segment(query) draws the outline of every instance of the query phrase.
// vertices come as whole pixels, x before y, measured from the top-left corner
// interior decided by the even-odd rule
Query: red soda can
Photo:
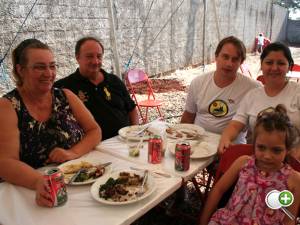
[[[190,165],[190,161],[191,147],[189,143],[187,142],[179,142],[181,143],[177,143],[175,149],[175,169],[179,171],[185,171],[189,170]]]
[[[51,199],[53,203],[53,206],[59,206],[63,204],[67,201],[67,195],[66,186],[64,182],[64,177],[62,172],[57,168],[51,168],[53,169],[46,170],[44,174],[44,179],[47,183],[50,189]]]
[[[162,158],[162,138],[158,135],[154,135],[154,137],[150,138],[148,144],[148,162],[153,164],[157,164],[161,162]]]

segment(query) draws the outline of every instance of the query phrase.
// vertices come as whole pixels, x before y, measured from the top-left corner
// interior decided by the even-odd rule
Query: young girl
[[[254,131],[254,145],[255,151],[254,156],[242,156],[238,158],[216,184],[208,198],[200,222],[201,225],[207,224],[210,218],[209,225],[220,224],[224,224],[233,225],[237,224],[246,225],[259,225],[270,224],[274,225],[281,224],[295,224],[295,222],[288,218],[281,209],[273,210],[266,205],[265,200],[267,193],[275,189],[279,191],[288,190],[292,192],[294,196],[294,203],[287,208],[293,215],[297,216],[300,203],[300,173],[293,170],[290,166],[285,163],[285,158],[288,152],[294,145],[299,134],[294,126],[292,126],[283,106],[279,105],[274,110],[261,113],[257,118],[256,125]],[[238,181],[232,195],[225,208],[221,208],[213,214],[222,195],[238,178]]]

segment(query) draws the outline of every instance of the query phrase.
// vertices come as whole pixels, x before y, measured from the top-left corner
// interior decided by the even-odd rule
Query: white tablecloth
[[[68,200],[65,205],[53,208],[45,208],[37,206],[35,202],[35,192],[31,190],[18,186],[13,185],[5,182],[0,184],[0,224],[5,225],[92,225],[117,225],[130,224],[178,189],[181,185],[182,180],[178,177],[165,178],[159,176],[155,176],[155,180],[157,185],[157,190],[147,198],[133,204],[118,206],[112,206],[103,204],[95,201],[90,194],[90,185],[80,186],[68,186]],[[125,170],[132,166],[137,166],[136,164],[98,151],[93,151],[82,158],[98,158],[102,161],[113,161],[112,165],[113,171]]]
[[[147,142],[144,142],[143,148],[140,152],[140,155],[137,157],[133,157],[129,156],[127,147],[126,142],[119,136],[117,136],[104,141],[95,148],[102,152],[108,153],[118,158],[130,161],[140,165],[140,167],[149,169],[153,171],[162,171],[175,176],[183,178],[184,181],[190,180],[193,177],[200,171],[208,166],[214,159],[214,155],[210,157],[198,159],[191,159],[190,164],[190,170],[183,172],[175,170],[175,161],[174,163],[175,158],[170,151],[165,151],[165,156],[160,164],[151,164],[147,162],[148,152],[148,146]],[[220,137],[220,135],[211,133],[206,131],[206,135],[208,136],[206,141],[210,142],[209,144],[216,146],[218,145]],[[217,146],[214,152],[217,153]]]

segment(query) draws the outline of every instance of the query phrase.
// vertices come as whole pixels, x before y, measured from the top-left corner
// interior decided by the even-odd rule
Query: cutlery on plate
[[[103,163],[95,166],[95,167],[102,168],[106,167],[112,164],[112,162],[105,162],[107,163]]]
[[[148,175],[149,171],[147,169],[146,171],[145,169],[144,174],[141,186],[140,187],[138,192],[137,193],[137,197],[140,197],[145,193],[144,188],[145,185],[147,181],[148,177]]]
[[[140,135],[141,134],[149,128],[149,125],[147,125],[144,127],[140,130],[139,130],[135,133],[133,134],[136,136]]]
[[[78,170],[70,179],[68,183],[68,184],[72,184],[81,173],[86,172],[86,169],[84,168],[82,168]],[[105,162],[107,163],[103,163],[95,166],[93,167],[97,167],[99,169],[104,168],[113,163],[111,162]]]
[[[78,170],[70,179],[68,183],[68,184],[72,184],[75,180],[80,174],[81,173],[85,171],[87,169],[84,168],[82,168]]]
[[[167,178],[171,178],[171,175],[164,173],[154,171],[150,171],[156,174]],[[138,168],[134,167],[130,167],[130,169],[138,171],[144,171],[145,169]]]

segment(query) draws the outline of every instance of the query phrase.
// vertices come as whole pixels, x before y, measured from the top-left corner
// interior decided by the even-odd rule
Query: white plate
[[[146,125],[132,125],[134,126],[129,126],[121,128],[118,132],[121,137],[125,139],[133,140],[134,141],[139,141],[142,137],[144,140],[148,140],[149,139],[149,135],[144,136],[144,132],[139,133],[141,134],[136,134],[140,131],[145,128]]]
[[[94,165],[98,165],[107,162],[96,160],[97,159],[85,158],[80,158],[82,159],[77,159],[65,162],[57,167],[63,172],[64,171],[64,167],[71,164],[78,164],[83,161],[86,162],[88,162]],[[71,182],[73,183],[68,185],[84,185],[92,183],[96,181],[99,177],[98,178],[94,179],[89,179],[83,182]],[[105,174],[110,174],[112,169],[111,165],[105,167],[105,171],[103,175],[101,176],[100,177],[107,175]],[[74,174],[63,175],[65,176],[64,179],[67,185],[70,179]]]
[[[214,136],[204,136],[203,140],[199,141],[194,141],[196,140],[191,141],[187,141],[190,143],[191,147],[191,157],[189,158],[195,159],[204,158],[212,156],[216,154],[219,141],[219,138]],[[174,156],[175,154],[175,150],[176,142],[170,142],[169,140],[167,147],[168,151],[170,151]]]
[[[140,197],[135,198],[128,201],[120,202],[116,202],[111,200],[107,200],[99,197],[99,189],[101,185],[105,184],[107,180],[111,177],[115,179],[119,177],[119,173],[122,172],[128,172],[132,174],[134,173],[143,176],[144,171],[135,171],[130,170],[126,171],[118,171],[113,173],[109,175],[106,175],[101,177],[92,185],[90,190],[93,198],[97,201],[105,204],[114,205],[121,205],[130,204],[141,200],[146,198],[152,194],[156,189],[156,186],[153,175],[149,172],[148,177],[146,185],[149,187],[147,191]]]
[[[193,124],[186,124],[182,123],[184,124],[176,124],[169,126],[172,131],[175,131],[172,133],[167,132],[167,136],[168,138],[177,139],[181,139],[190,140],[197,139],[197,136],[200,136],[204,134],[205,132],[205,130],[201,127],[197,125]],[[188,135],[189,133],[191,136],[190,138]],[[178,136],[179,135],[181,136]]]

